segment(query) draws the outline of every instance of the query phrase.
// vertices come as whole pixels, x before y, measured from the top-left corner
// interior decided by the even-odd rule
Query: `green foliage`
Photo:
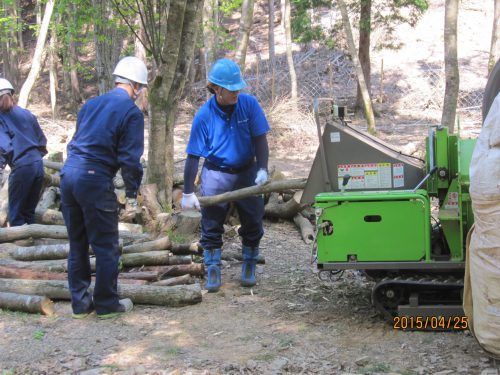
[[[413,27],[418,21],[429,6],[428,0],[371,0],[371,19],[360,20],[360,12],[361,6],[366,0],[346,0],[353,27],[358,27],[365,32],[376,29],[382,31],[383,37],[374,48],[381,49],[385,48],[394,49],[398,48],[402,45],[395,37],[394,32],[397,25],[405,23]],[[330,48],[334,47],[337,40],[342,40],[343,31],[341,18],[337,16],[337,21],[329,28],[320,25],[320,13],[337,10],[335,0],[291,0],[292,6],[292,30],[294,41],[300,43],[317,42]]]
[[[45,335],[45,331],[41,329],[37,329],[33,334],[33,338],[40,341],[43,340],[43,339]]]

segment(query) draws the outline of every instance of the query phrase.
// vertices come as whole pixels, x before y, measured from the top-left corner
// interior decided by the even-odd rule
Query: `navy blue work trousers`
[[[202,196],[211,196],[255,185],[254,181],[256,176],[256,166],[253,165],[244,171],[237,173],[228,173],[218,170],[214,170],[205,164],[202,170],[201,177],[201,186],[200,190]],[[264,232],[262,223],[264,214],[264,202],[262,196],[254,196],[234,201],[241,224],[239,231],[244,246],[254,247],[258,247]],[[200,208],[202,216],[201,223],[202,234],[200,242],[203,248],[208,250],[221,248],[223,243],[222,238],[224,231],[223,225],[225,221],[229,208],[229,203],[223,203]]]
[[[44,178],[43,162],[40,160],[30,164],[17,167],[12,170],[9,176],[9,185],[8,189],[9,201],[8,219],[11,226],[20,226],[26,224],[33,224],[35,221],[35,209],[39,200]]]
[[[118,267],[119,259],[118,206],[111,175],[108,171],[97,168],[76,168],[65,165],[61,173],[61,187],[62,211],[68,232],[70,244],[70,250],[68,258],[68,280],[71,297],[73,312],[77,314],[86,312],[91,308],[92,298],[88,290],[91,282],[91,268],[89,258],[89,243],[94,253],[96,260],[96,270],[95,285],[93,295],[93,303],[98,314],[103,314],[116,311],[119,306],[119,299],[117,289]]]

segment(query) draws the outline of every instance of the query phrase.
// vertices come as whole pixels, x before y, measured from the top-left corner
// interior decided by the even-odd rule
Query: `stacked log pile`
[[[141,185],[139,202],[141,209],[133,218],[120,215],[120,258],[119,291],[121,298],[130,297],[134,303],[157,304],[169,306],[181,306],[200,302],[202,297],[199,281],[205,271],[202,262],[202,250],[197,242],[190,241],[191,237],[197,236],[201,215],[196,211],[179,211],[173,214],[164,213],[158,199],[157,185]],[[40,313],[49,315],[54,313],[52,299],[70,299],[67,283],[67,257],[69,253],[68,234],[60,211],[59,172],[63,165],[61,161],[45,160],[45,187],[36,210],[36,224],[7,228],[3,228],[6,224],[8,203],[6,175],[0,183],[0,308]],[[266,200],[265,217],[272,219],[294,220],[305,242],[312,242],[314,235],[307,208],[300,204],[301,190],[305,184],[305,179],[271,181],[261,186],[255,186],[215,196],[198,198],[202,206],[231,201],[253,195],[263,194]],[[125,208],[125,197],[123,180],[119,174],[114,178],[115,192],[121,208]],[[239,224],[237,217],[228,216],[228,231],[235,232]],[[223,259],[241,261],[241,254],[223,251]],[[175,232],[177,238],[187,238],[186,243],[173,243],[169,236],[158,234]],[[91,267],[95,270],[95,261],[90,247]],[[174,179],[178,185],[183,178]],[[258,263],[265,263],[262,255]],[[175,197],[174,208],[179,204]]]

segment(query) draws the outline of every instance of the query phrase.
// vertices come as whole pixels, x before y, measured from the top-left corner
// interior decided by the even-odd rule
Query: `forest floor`
[[[484,353],[469,332],[407,332],[394,329],[381,318],[370,304],[371,282],[358,272],[350,270],[338,279],[321,280],[311,256],[311,246],[304,243],[292,222],[266,220],[261,249],[267,263],[258,266],[258,283],[253,289],[243,288],[239,285],[241,262],[225,262],[222,274],[223,285],[219,293],[205,293],[200,304],[178,308],[136,305],[131,313],[113,320],[101,321],[94,314],[84,320],[71,319],[71,308],[69,302],[57,301],[55,305],[56,316],[48,317],[0,310],[0,374],[79,374],[83,375],[106,374],[377,374],[469,374],[498,375],[500,367]],[[284,173],[286,177],[307,177],[318,145],[313,133],[291,132],[270,137],[271,166]],[[46,104],[30,107],[39,117],[43,129],[48,136],[50,151],[63,151],[74,130],[74,121],[51,122]],[[400,148],[413,143],[421,150],[426,132],[426,126],[395,126],[380,126],[378,136]],[[188,121],[176,127],[176,159],[182,159],[189,128]],[[420,43],[442,18],[442,6],[435,9],[423,22]],[[487,39],[484,33],[470,32],[463,46],[465,50],[472,51]],[[485,46],[481,46],[478,61],[471,58],[470,71],[484,69]],[[239,249],[239,238],[227,238],[223,249]],[[443,40],[433,40],[433,47],[420,46],[419,51],[436,52]],[[408,45],[399,57],[400,61],[409,60],[408,50],[418,51],[415,45]],[[477,135],[481,128],[472,126],[462,129],[466,135]],[[398,64],[394,57],[395,69],[405,75],[404,64]],[[474,11],[474,1],[465,1]],[[419,33],[408,31],[409,38]],[[484,81],[484,75],[478,74],[479,79]]]

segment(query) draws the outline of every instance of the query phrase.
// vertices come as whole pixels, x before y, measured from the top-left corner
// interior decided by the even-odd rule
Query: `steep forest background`
[[[205,77],[212,62],[219,57],[233,57],[240,65],[249,84],[248,91],[256,96],[264,106],[276,133],[313,128],[310,113],[313,98],[328,98],[340,105],[346,105],[354,120],[374,134],[381,127],[397,124],[412,126],[440,122],[450,128],[476,126],[481,123],[482,94],[489,70],[498,57],[498,1],[454,0],[379,0],[173,0],[169,1],[97,0],[38,0],[2,0],[2,15],[0,19],[1,73],[16,86],[19,105],[37,111],[46,119],[56,124],[73,119],[82,103],[90,97],[106,92],[113,84],[111,73],[120,56],[135,54],[147,62],[150,72],[149,91],[137,103],[148,115],[147,182],[158,184],[162,204],[167,211],[170,207],[174,165],[174,128],[176,123],[187,120],[207,97]],[[434,17],[432,28],[422,29],[419,22],[424,17]],[[483,45],[471,45],[469,35],[482,34]],[[462,21],[472,17],[478,20],[472,29]],[[423,48],[409,50],[419,40]],[[436,45],[442,45],[442,50],[436,52]]]

